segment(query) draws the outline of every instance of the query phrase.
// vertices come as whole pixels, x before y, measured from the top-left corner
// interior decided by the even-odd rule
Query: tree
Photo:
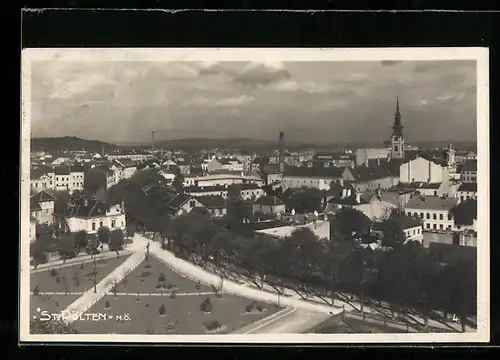
[[[335,217],[337,221],[338,229],[339,233],[348,238],[352,239],[353,235],[358,236],[362,236],[370,233],[371,220],[359,210],[351,208],[345,207],[338,211]]]
[[[477,261],[475,257],[471,256],[469,257],[462,257],[457,260],[446,265],[441,273],[440,286],[439,288],[443,304],[444,309],[449,312],[458,314],[462,328],[463,333],[466,329],[466,321],[467,315],[476,315],[477,287]]]
[[[57,248],[60,255],[63,259],[73,258],[76,254],[76,246],[74,238],[71,234],[66,234],[68,235],[64,235],[58,239],[57,244]]]
[[[473,225],[474,220],[477,220],[477,200],[473,199],[468,199],[463,201],[451,209],[451,212],[454,218],[455,225],[463,225],[468,226]]]
[[[382,245],[389,247],[395,247],[404,243],[405,243],[406,239],[405,233],[399,224],[392,215],[389,219],[385,220],[382,224],[382,230],[384,235]]]
[[[109,246],[110,250],[119,251],[119,250],[123,250],[124,240],[124,235],[122,230],[120,229],[116,229],[110,232],[110,241]]]
[[[126,231],[127,237],[131,238],[132,237],[134,236],[136,229],[136,225],[134,223],[128,222],[126,227]]]
[[[74,234],[74,239],[76,248],[77,248],[79,252],[81,249],[85,249],[88,245],[88,234],[86,230],[80,230]]]
[[[100,244],[109,244],[110,242],[110,232],[111,232],[109,228],[105,226],[102,226],[98,229],[97,234]]]
[[[288,209],[294,209],[298,213],[311,213],[315,211],[322,212],[324,211],[324,193],[320,190],[316,188],[303,188],[299,191],[295,192],[286,202]]]
[[[177,191],[177,192],[182,193],[184,192],[184,177],[180,171],[179,167],[178,169],[177,167],[175,170],[175,176],[173,181],[172,184]]]
[[[54,190],[53,195],[55,197],[54,208],[54,214],[56,215],[63,216],[66,214],[68,203],[68,201],[72,198],[70,193],[67,191],[55,191]]]
[[[232,185],[228,186],[228,202],[230,203],[237,202],[239,199],[240,201],[241,193],[241,185],[237,184],[230,184]]]

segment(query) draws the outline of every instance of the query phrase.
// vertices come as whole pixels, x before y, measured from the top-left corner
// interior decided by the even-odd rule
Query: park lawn
[[[77,295],[48,295],[41,294],[37,295],[30,295],[30,312],[31,316],[40,316],[40,313],[36,310],[40,308],[40,311],[46,311],[51,314],[55,313],[59,313],[66,309],[66,308],[80,297]]]
[[[277,311],[277,307],[272,304],[259,303],[265,310],[261,312],[255,310],[250,313],[246,313],[246,308],[253,300],[224,294],[221,299],[214,295],[209,296],[213,306],[212,311],[208,314],[200,310],[200,305],[208,297],[201,295],[179,296],[172,298],[168,295],[158,296],[145,296],[119,295],[115,298],[111,293],[99,301],[87,312],[96,313],[106,312],[114,317],[118,315],[129,314],[130,321],[105,320],[97,324],[86,321],[79,321],[74,323],[75,329],[81,333],[94,334],[98,333],[137,334],[208,334],[212,333],[221,334],[228,334],[272,314]],[[218,321],[222,327],[217,331],[212,332],[205,330],[204,322]],[[165,310],[165,316],[160,316],[160,308],[163,303]],[[104,308],[108,300],[110,307],[109,311]]]
[[[58,275],[52,276],[50,269],[30,274],[30,287],[32,293],[38,285],[39,293],[50,292],[66,292],[66,288],[70,292],[84,292],[92,288],[94,283],[93,270],[93,262],[88,262],[81,264],[77,264],[65,267],[53,267]],[[122,255],[118,258],[114,258],[100,259],[96,260],[96,279],[98,283],[126,260],[131,255]]]
[[[186,293],[213,292],[213,288],[191,280],[176,273],[162,262],[150,255],[147,261],[145,260],[123,280],[116,286],[118,293],[162,293],[166,292],[170,293],[173,288],[176,293]],[[163,273],[165,280],[163,284],[167,287],[156,289],[159,282],[160,273]]]

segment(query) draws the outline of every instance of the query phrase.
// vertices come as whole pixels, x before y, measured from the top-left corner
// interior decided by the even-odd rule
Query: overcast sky
[[[399,99],[406,141],[476,140],[476,65],[474,61],[300,62],[272,63],[228,62],[220,63],[180,62],[95,62],[46,61],[32,63],[32,135],[37,137],[54,136],[74,136],[117,143],[151,140],[151,130],[157,130],[156,140],[199,137],[214,138],[246,137],[267,140],[276,139],[279,131],[284,131],[287,141],[347,142],[378,141],[382,142],[390,137],[397,95]]]

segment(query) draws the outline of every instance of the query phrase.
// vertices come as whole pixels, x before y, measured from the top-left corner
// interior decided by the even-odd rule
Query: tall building
[[[403,126],[401,122],[401,115],[399,107],[399,101],[397,97],[396,111],[394,117],[394,124],[392,128],[393,132],[392,133],[390,144],[390,152],[391,158],[400,159],[404,158],[404,145]]]

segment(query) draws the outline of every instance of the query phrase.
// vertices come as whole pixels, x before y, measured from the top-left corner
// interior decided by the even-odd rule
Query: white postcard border
[[[489,236],[490,232],[489,195],[489,53],[487,48],[365,48],[361,49],[303,48],[298,49],[290,48],[235,48],[229,49],[197,48],[193,49],[181,48],[131,49],[127,48],[107,49],[68,49],[30,48],[22,51],[22,90],[20,215],[20,291],[19,324],[21,342],[112,342],[203,343],[382,343],[429,343],[488,342],[490,337],[490,269]],[[318,61],[400,61],[477,60],[477,132],[478,184],[478,215],[477,270],[478,278],[477,331],[473,333],[366,334],[282,334],[268,335],[264,334],[240,335],[111,335],[101,334],[91,335],[85,334],[69,335],[41,335],[29,334],[30,312],[29,218],[30,158],[30,134],[31,62],[47,60],[60,61],[195,61],[212,62],[235,61],[283,62]]]

